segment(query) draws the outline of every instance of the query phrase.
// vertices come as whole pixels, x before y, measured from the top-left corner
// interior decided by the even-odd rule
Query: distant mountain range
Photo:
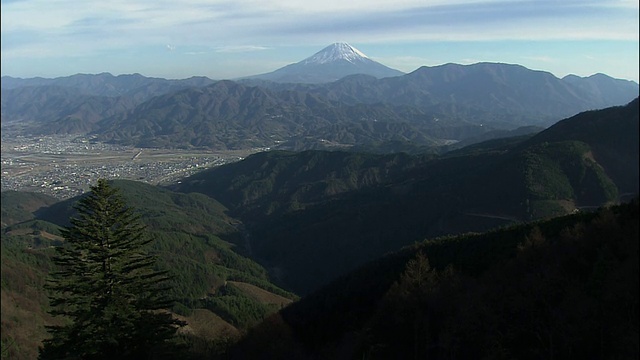
[[[78,74],[66,77],[52,78],[29,78],[25,79],[3,76],[1,80],[2,89],[34,88],[39,87],[59,87],[75,89],[85,95],[112,97],[124,97],[131,98],[136,101],[144,101],[152,97],[191,87],[199,87],[209,85],[216,81],[203,77],[195,77],[179,80],[171,80],[159,78],[152,78],[137,74],[122,75],[114,76],[108,73],[99,74]]]
[[[326,83],[335,81],[349,75],[360,74],[369,75],[378,78],[390,77],[403,75],[404,73],[398,70],[393,69],[371,59],[354,47],[346,43],[333,43],[312,56],[301,61],[284,67],[268,73],[247,77],[247,79],[255,79],[266,80],[283,83]]]
[[[560,79],[547,72],[530,70],[519,65],[484,63],[469,65],[448,64],[432,67],[423,67],[403,75],[374,62],[349,44],[333,44],[303,61],[265,75],[236,81],[215,81],[201,76],[180,80],[148,78],[138,74],[114,76],[105,73],[96,75],[79,74],[55,79],[2,77],[1,116],[3,130],[26,134],[68,134],[87,135],[99,140],[144,147],[231,149],[251,147],[264,147],[295,150],[314,149],[408,149],[431,149],[458,142],[466,144],[520,128],[545,128],[562,119],[584,111],[626,104],[639,95],[638,83],[597,74],[586,78],[571,76]],[[285,83],[267,80],[285,81],[285,77],[302,75],[341,78],[335,81],[320,83]]]

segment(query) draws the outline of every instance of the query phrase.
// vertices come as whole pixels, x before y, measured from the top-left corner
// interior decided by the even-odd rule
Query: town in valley
[[[99,178],[135,180],[155,185],[168,184],[205,169],[240,160],[252,153],[267,150],[258,148],[242,150],[214,151],[210,150],[156,149],[141,148],[96,142],[86,136],[72,135],[56,135],[36,136],[18,135],[3,128],[1,150],[1,190],[28,191],[43,193],[61,199],[66,199],[82,194]]]

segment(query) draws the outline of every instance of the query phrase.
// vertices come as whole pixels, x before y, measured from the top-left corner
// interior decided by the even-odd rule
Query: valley
[[[127,146],[95,142],[86,137],[73,135],[19,136],[3,130],[1,159],[2,165],[2,190],[27,191],[39,192],[61,199],[66,199],[83,193],[99,178],[106,178],[135,180],[155,185],[170,183],[201,170],[237,161],[253,153],[266,150],[262,148],[216,151],[207,150],[155,149],[143,149]]]

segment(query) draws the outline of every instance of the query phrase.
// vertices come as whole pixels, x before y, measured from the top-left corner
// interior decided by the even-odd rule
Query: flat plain
[[[40,192],[62,199],[73,197],[86,191],[99,178],[136,180],[155,185],[168,184],[204,169],[240,160],[252,153],[264,150],[259,148],[240,150],[217,151],[192,149],[159,149],[139,148],[95,142],[85,136],[69,135],[39,136],[22,136],[3,131],[2,135],[1,154],[2,171],[1,176],[1,190],[29,191]]]

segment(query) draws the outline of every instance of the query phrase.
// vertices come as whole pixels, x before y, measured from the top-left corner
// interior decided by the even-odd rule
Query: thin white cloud
[[[232,53],[251,52],[258,51],[267,50],[270,48],[268,47],[263,46],[247,45],[229,45],[231,46],[226,46],[220,47],[216,49],[216,52],[223,53]]]
[[[638,14],[616,6],[606,6],[602,3],[585,5],[584,2],[516,1],[506,2],[483,2],[462,4],[425,6],[410,8],[401,8],[391,11],[366,10],[360,13],[339,13],[331,17],[314,16],[285,19],[274,28],[274,33],[299,38],[349,33],[360,41],[429,40],[445,40],[449,41],[526,39],[533,40],[566,39],[601,39],[638,40]]]
[[[606,1],[602,2],[582,1],[453,1],[405,1],[394,2],[375,0],[303,2],[282,0],[266,2],[260,1],[121,1],[64,1],[27,0],[4,5],[2,13],[2,36],[30,31],[34,36],[81,42],[92,34],[96,37],[80,45],[89,47],[91,43],[110,42],[109,38],[118,37],[122,45],[176,38],[183,40],[188,45],[210,45],[212,41],[232,46],[233,42],[248,43],[254,38],[286,44],[288,38],[297,41],[305,37],[315,42],[325,43],[325,38],[340,35],[361,38],[382,35],[388,41],[400,40],[433,39],[454,40],[459,39],[494,40],[500,38],[522,38],[543,39],[554,38],[581,39],[588,38],[637,39],[637,15],[627,10],[637,8],[637,1]]]

